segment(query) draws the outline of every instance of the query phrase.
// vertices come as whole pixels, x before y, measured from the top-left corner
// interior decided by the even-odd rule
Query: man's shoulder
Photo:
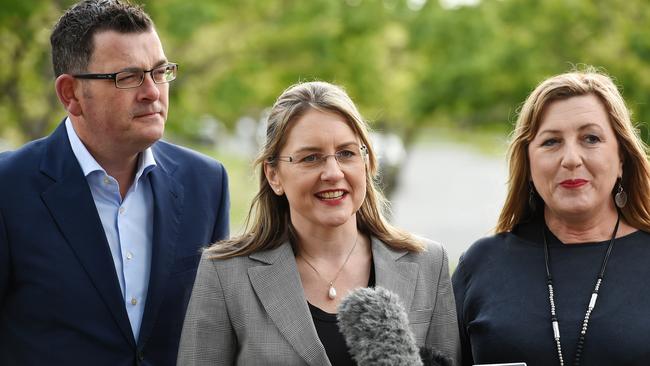
[[[221,187],[226,186],[228,180],[226,170],[222,164],[216,160],[193,150],[164,141],[158,141],[152,147],[153,152],[156,163],[161,169],[178,181],[189,187],[193,187],[194,192],[198,194],[207,194],[204,190],[221,192]]]
[[[174,144],[164,140],[160,140],[152,146],[155,159],[164,164],[169,164],[182,166],[188,164],[194,167],[205,167],[219,170],[223,169],[222,164],[215,159],[201,153],[179,145]]]
[[[30,171],[39,165],[46,145],[46,137],[29,142],[15,150],[5,151],[0,153],[0,176],[5,177],[10,174],[14,174],[25,171]]]

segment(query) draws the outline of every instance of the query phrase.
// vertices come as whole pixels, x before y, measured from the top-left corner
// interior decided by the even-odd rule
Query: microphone
[[[415,338],[409,327],[409,322],[407,314],[399,299],[398,295],[384,288],[360,288],[353,291],[344,298],[338,308],[338,316],[339,326],[351,354],[358,366],[452,366],[451,360],[434,350],[427,348],[419,349],[416,343]]]

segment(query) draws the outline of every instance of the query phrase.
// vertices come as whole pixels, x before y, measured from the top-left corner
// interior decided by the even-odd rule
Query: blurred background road
[[[419,235],[442,243],[448,251],[451,268],[455,267],[459,256],[471,243],[484,236],[491,234],[505,198],[507,171],[506,163],[504,157],[478,152],[465,145],[448,143],[424,144],[414,146],[403,164],[396,189],[392,195],[393,221],[396,225]]]

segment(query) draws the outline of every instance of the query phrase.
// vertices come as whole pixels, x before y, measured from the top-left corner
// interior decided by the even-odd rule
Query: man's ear
[[[279,196],[280,196],[284,193],[281,181],[279,175],[277,171],[277,167],[265,161],[264,166],[264,171],[267,181],[274,192]]]
[[[72,76],[68,74],[62,74],[55,80],[55,88],[58,99],[59,99],[68,113],[74,116],[79,116],[82,114],[82,110],[78,93],[81,93],[77,89],[77,80]]]

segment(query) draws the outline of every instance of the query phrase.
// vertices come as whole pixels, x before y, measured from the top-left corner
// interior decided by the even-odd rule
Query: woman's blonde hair
[[[299,119],[308,111],[315,110],[335,113],[343,117],[349,124],[355,134],[367,148],[368,154],[366,173],[366,196],[357,214],[357,227],[363,232],[376,237],[393,248],[420,251],[424,249],[424,244],[406,232],[396,228],[389,224],[384,215],[388,207],[387,201],[378,187],[376,176],[378,169],[377,160],[369,136],[367,123],[363,119],[351,99],[341,87],[329,83],[316,81],[295,84],[286,89],[279,97],[272,108],[268,120],[266,135],[266,141],[254,163],[259,169],[259,189],[251,204],[243,235],[214,244],[208,250],[214,258],[226,258],[246,255],[259,251],[276,248],[285,241],[295,239],[290,219],[289,204],[285,195],[279,196],[274,193],[269,184],[264,173],[264,164],[277,164],[275,159],[286,142],[286,136],[291,123]]]
[[[527,98],[520,111],[512,137],[508,152],[509,170],[508,190],[506,200],[501,212],[496,229],[497,233],[511,231],[514,226],[529,218],[534,213],[529,203],[530,187],[530,166],[528,154],[528,146],[537,133],[545,108],[554,101],[582,95],[594,95],[600,100],[607,113],[617,139],[623,162],[623,173],[621,183],[628,196],[627,204],[620,210],[627,223],[641,230],[650,231],[650,168],[647,158],[647,148],[640,138],[637,130],[631,122],[630,114],[618,89],[610,77],[592,67],[588,67],[581,71],[576,71],[554,76],[540,83]]]

